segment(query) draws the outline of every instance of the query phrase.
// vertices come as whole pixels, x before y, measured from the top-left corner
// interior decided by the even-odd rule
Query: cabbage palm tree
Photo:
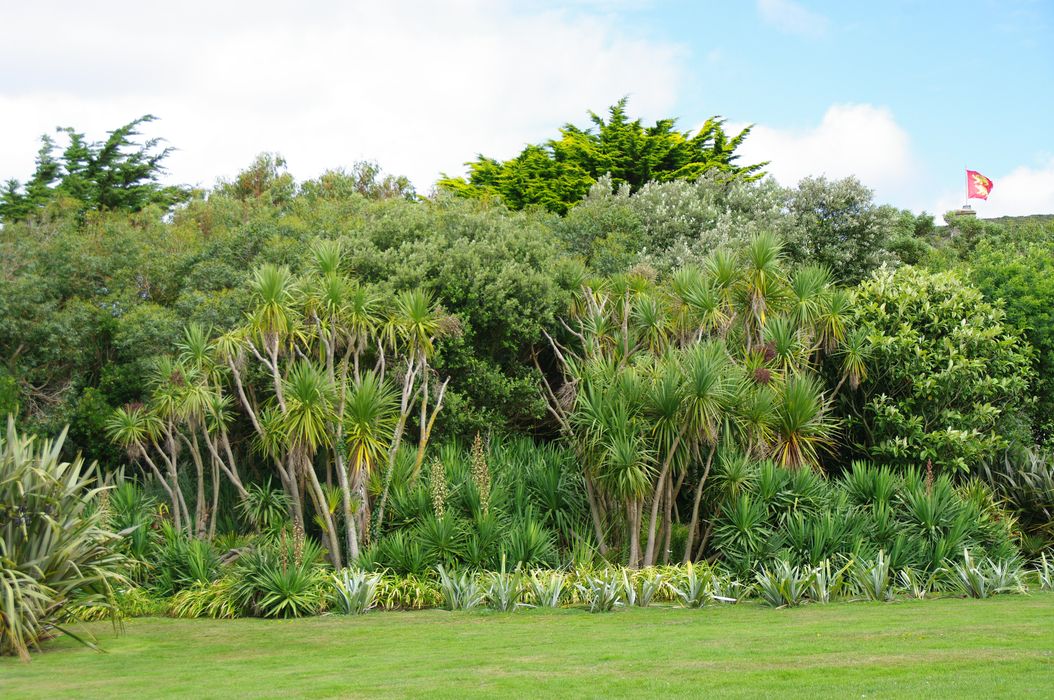
[[[349,390],[343,413],[343,436],[349,461],[348,469],[351,473],[350,486],[348,482],[348,473],[340,474],[342,488],[348,495],[344,502],[344,512],[349,562],[358,558],[359,540],[351,505],[351,493],[358,494],[360,503],[359,513],[366,517],[362,525],[368,525],[369,507],[366,490],[367,477],[378,465],[384,463],[391,444],[398,416],[398,398],[391,386],[371,370],[361,374]]]
[[[160,430],[160,421],[143,404],[132,403],[116,408],[106,421],[105,428],[108,439],[125,449],[130,459],[145,461],[156,479],[169,497],[174,526],[178,530],[182,530],[182,510],[179,501],[170,484],[150,455],[149,446],[155,443]]]
[[[776,407],[774,456],[777,462],[783,466],[794,469],[809,466],[819,468],[819,456],[821,452],[829,449],[833,443],[835,434],[835,425],[828,415],[827,405],[820,382],[810,376],[791,377],[786,383]]]
[[[703,492],[728,413],[735,400],[734,389],[736,385],[735,369],[722,342],[710,341],[689,347],[685,352],[682,367],[685,378],[686,394],[683,419],[689,427],[688,434],[692,440],[694,453],[698,456],[705,451],[707,455],[696,488],[684,559],[685,563],[690,560],[695,535],[699,521],[699,511]]]
[[[290,466],[300,476],[305,478],[314,502],[316,513],[320,518],[333,566],[341,568],[341,548],[326,495],[319,481],[313,462],[319,449],[332,445],[328,428],[336,418],[334,406],[336,396],[334,388],[321,368],[307,360],[300,360],[293,366],[283,384],[286,406],[281,416],[281,433],[284,440]]]

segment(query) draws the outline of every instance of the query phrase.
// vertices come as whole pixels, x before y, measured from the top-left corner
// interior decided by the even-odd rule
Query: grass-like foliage
[[[620,606],[624,605],[623,596],[623,582],[617,571],[606,571],[585,576],[576,586],[583,600],[589,607],[590,612],[609,612]]]
[[[1022,582],[1020,561],[1012,560],[1008,561],[976,560],[967,549],[961,563],[953,563],[951,570],[953,585],[965,595],[974,598],[987,598],[1000,593],[1021,592],[1025,590]]]
[[[344,614],[362,614],[373,608],[376,604],[376,592],[382,576],[357,570],[346,569],[340,572],[332,574],[333,590],[333,598],[336,610]]]
[[[526,583],[531,602],[537,607],[556,608],[560,606],[567,579],[566,573],[554,570],[535,570],[528,576]]]
[[[884,552],[880,551],[874,560],[864,560],[856,561],[850,570],[852,579],[857,589],[866,599],[874,601],[886,601],[891,600],[895,597],[894,577],[889,561]]]
[[[772,565],[764,568],[755,576],[758,594],[765,603],[773,607],[791,607],[800,605],[806,602],[810,588],[813,583],[815,576],[814,570],[808,568],[793,566],[785,560],[779,560]]]
[[[439,565],[437,569],[439,577],[443,604],[447,610],[468,610],[478,607],[486,601],[486,592],[479,582],[476,576],[467,571],[453,572],[447,572],[443,566]]]
[[[96,464],[86,465],[80,457],[68,463],[60,459],[65,432],[53,441],[20,436],[9,418],[6,436],[0,435],[0,654],[29,658],[29,651],[58,630],[70,604],[113,607],[113,585],[123,579],[119,573],[124,560],[113,545],[118,536],[106,527],[106,512],[100,501],[105,489],[97,479]]]

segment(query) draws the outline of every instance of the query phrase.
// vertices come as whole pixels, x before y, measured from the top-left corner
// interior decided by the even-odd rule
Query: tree
[[[1044,236],[1034,240],[1005,231],[980,241],[969,255],[966,273],[989,300],[1005,309],[1006,320],[1019,330],[1035,350],[1034,390],[1037,396],[1035,428],[1036,438],[1043,442],[1054,435],[1054,237]]]
[[[642,274],[619,275],[586,282],[562,324],[565,332],[547,336],[563,383],[557,387],[536,361],[551,416],[580,459],[595,535],[603,554],[610,540],[625,547],[627,566],[650,565],[669,558],[674,506],[685,487],[691,503],[684,562],[702,555],[707,536],[694,548],[704,518],[701,509],[716,452],[721,447],[756,459],[771,457],[790,469],[821,468],[820,454],[831,448],[835,433],[826,395],[814,375],[821,361],[841,347],[848,314],[845,294],[833,286],[831,272],[819,267],[803,267],[791,273],[785,268],[780,241],[771,235],[758,235],[739,255],[720,250],[713,253],[703,268],[683,268],[661,284]],[[642,552],[639,540],[647,512],[647,542]]]
[[[190,192],[186,187],[162,186],[158,181],[164,172],[163,161],[173,152],[171,147],[158,148],[162,139],[152,138],[140,143],[134,139],[141,135],[137,128],[157,119],[152,115],[144,115],[110,132],[104,141],[88,142],[84,134],[76,131],[71,127],[59,127],[56,132],[68,137],[68,143],[59,156],[54,156],[58,145],[49,135],[42,136],[34,173],[24,187],[16,180],[9,180],[0,196],[0,224],[26,219],[60,196],[76,201],[79,210],[115,210],[138,211],[153,203],[167,208],[187,198]]]
[[[934,273],[906,266],[896,271],[882,270],[858,286],[851,325],[866,338],[866,377],[858,378],[859,388],[840,391],[841,409],[848,415],[851,440],[859,452],[882,462],[918,467],[930,460],[937,469],[966,472],[1021,437],[1027,437],[1030,403],[1031,349],[1015,330],[1004,323],[1003,309],[986,302],[979,291],[951,272]]]
[[[711,171],[720,171],[730,180],[759,178],[764,164],[738,165],[736,150],[750,133],[750,126],[731,137],[724,131],[724,120],[718,117],[709,118],[696,133],[676,131],[674,118],[658,120],[652,127],[645,127],[639,119],[630,121],[626,111],[627,97],[609,108],[608,120],[590,111],[591,128],[581,128],[567,123],[561,130],[561,137],[541,145],[529,145],[515,158],[502,162],[480,155],[476,161],[468,163],[470,179],[445,177],[438,182],[439,186],[461,196],[482,198],[499,197],[512,209],[520,209],[537,204],[562,215],[583,197],[601,176],[610,175],[615,188],[625,183],[635,191],[652,181],[694,180]]]

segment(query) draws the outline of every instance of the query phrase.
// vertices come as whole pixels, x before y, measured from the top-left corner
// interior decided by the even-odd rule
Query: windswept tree
[[[540,205],[551,211],[562,214],[583,198],[598,178],[609,175],[614,186],[628,185],[634,192],[651,181],[694,180],[711,171],[722,172],[729,179],[757,179],[765,164],[740,165],[736,151],[751,131],[749,126],[733,136],[725,132],[723,119],[711,116],[696,133],[677,131],[675,119],[660,119],[652,126],[645,126],[640,119],[630,120],[626,111],[627,97],[609,108],[608,120],[590,111],[591,127],[581,128],[568,123],[561,130],[561,137],[539,145],[529,145],[515,158],[502,162],[481,155],[469,164],[469,178],[447,177],[439,181],[439,186],[460,196],[485,198],[498,196],[511,209],[522,209],[531,205]]]
[[[105,140],[91,143],[84,134],[70,127],[57,128],[57,133],[65,137],[67,145],[56,155],[59,145],[49,134],[42,136],[34,173],[25,184],[10,179],[0,193],[0,223],[14,222],[30,217],[56,198],[65,197],[74,201],[79,210],[115,210],[138,211],[151,204],[168,207],[189,197],[188,188],[162,185],[159,180],[165,171],[163,163],[172,152],[172,147],[161,147],[161,138],[149,138],[142,142],[136,140],[141,134],[138,128],[157,119],[152,115],[144,115],[110,132]]]

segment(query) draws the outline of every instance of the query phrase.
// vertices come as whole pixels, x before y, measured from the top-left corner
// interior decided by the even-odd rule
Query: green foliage
[[[995,594],[1013,592],[1024,592],[1020,562],[1013,560],[994,561],[990,559],[976,561],[967,549],[963,554],[963,560],[952,565],[951,571],[953,583],[963,594],[973,598],[987,598]]]
[[[755,576],[757,591],[766,604],[776,608],[799,606],[805,602],[814,581],[815,573],[812,569],[793,566],[785,560],[778,560],[771,565],[764,567]]]
[[[140,135],[138,128],[157,119],[151,115],[144,115],[110,132],[105,142],[87,142],[84,134],[69,127],[56,129],[68,138],[68,144],[56,158],[55,151],[59,145],[49,136],[43,135],[34,173],[24,187],[14,180],[9,180],[0,196],[0,223],[8,223],[25,219],[40,212],[49,203],[64,197],[74,200],[79,210],[117,210],[138,211],[153,203],[167,208],[186,199],[189,193],[184,187],[163,187],[156,181],[164,171],[162,163],[173,151],[168,147],[157,150],[162,139],[152,138],[140,144],[134,138]]]
[[[714,596],[713,585],[714,573],[705,565],[697,565],[689,562],[683,575],[670,582],[669,586],[684,607],[693,608],[700,608],[712,601]]]
[[[254,529],[258,532],[271,532],[279,530],[288,523],[289,504],[287,496],[281,491],[271,488],[269,480],[262,484],[250,484],[247,488],[246,496],[238,502],[237,509],[244,520]]]
[[[875,601],[888,601],[893,599],[895,594],[894,581],[894,576],[890,569],[890,564],[883,551],[879,551],[874,560],[861,560],[854,562],[850,570],[851,577],[856,589],[868,600]]]
[[[263,617],[299,617],[318,614],[324,609],[329,597],[330,580],[321,566],[322,551],[318,544],[296,532],[289,539],[283,531],[281,536],[262,541],[247,554],[239,558],[232,573],[235,583],[231,594],[238,611]]]
[[[120,583],[123,558],[113,547],[118,536],[107,527],[107,515],[98,502],[105,488],[98,480],[97,468],[79,458],[67,463],[59,457],[65,434],[52,441],[18,435],[13,419],[9,418],[5,436],[0,436],[0,614],[0,655],[16,655],[28,660],[30,652],[57,631],[70,606],[102,606],[114,612],[113,585]]]
[[[448,610],[469,610],[480,606],[485,602],[487,593],[475,574],[463,570],[459,572],[447,572],[441,564],[437,568],[439,579],[439,584],[444,607]]]
[[[1054,432],[1054,235],[1049,233],[1037,240],[1016,230],[1007,230],[982,239],[967,259],[967,275],[990,302],[997,303],[1005,310],[1007,323],[1017,328],[1035,350],[1034,390],[1037,396],[1035,429],[1038,439],[1047,440]]]
[[[899,569],[910,568],[924,580],[959,557],[966,546],[997,559],[1013,557],[1016,550],[1012,530],[1012,521],[984,486],[976,482],[957,488],[949,475],[927,478],[916,470],[900,475],[889,468],[856,461],[842,477],[828,480],[805,472],[790,472],[765,462],[751,465],[745,487],[736,495],[729,494],[716,504],[718,513],[713,519],[713,552],[725,568],[743,578],[781,559],[804,570],[814,570],[842,560],[870,567],[881,557],[891,583]],[[837,570],[819,572],[834,584]]]
[[[1029,346],[1005,322],[1002,310],[984,301],[980,293],[951,273],[931,273],[912,268],[877,273],[858,287],[854,309],[855,325],[865,334],[870,347],[866,378],[858,391],[842,392],[843,408],[849,416],[850,434],[856,449],[880,461],[917,467],[929,461],[942,471],[964,472],[991,458],[1013,441],[1027,435],[1031,362]]]
[[[612,570],[584,576],[580,582],[575,584],[583,601],[588,605],[590,612],[609,612],[620,606],[624,605],[622,581],[618,572]]]
[[[516,158],[503,162],[482,156],[469,164],[469,179],[445,177],[438,185],[460,196],[479,198],[499,197],[511,209],[521,209],[536,204],[561,215],[580,200],[599,177],[609,174],[615,187],[626,184],[636,191],[650,181],[693,180],[710,171],[718,171],[728,179],[757,178],[765,163],[743,166],[736,163],[739,157],[735,152],[750,132],[750,127],[731,137],[724,132],[724,120],[713,116],[694,134],[676,131],[674,119],[658,120],[654,126],[645,127],[639,119],[630,121],[626,113],[627,98],[609,108],[608,120],[590,111],[592,127],[583,129],[567,123],[561,130],[561,138],[539,145],[528,145]]]
[[[356,570],[346,569],[332,575],[333,597],[337,609],[344,614],[362,614],[373,608],[376,604],[376,595],[381,576],[377,574],[371,574]]]

